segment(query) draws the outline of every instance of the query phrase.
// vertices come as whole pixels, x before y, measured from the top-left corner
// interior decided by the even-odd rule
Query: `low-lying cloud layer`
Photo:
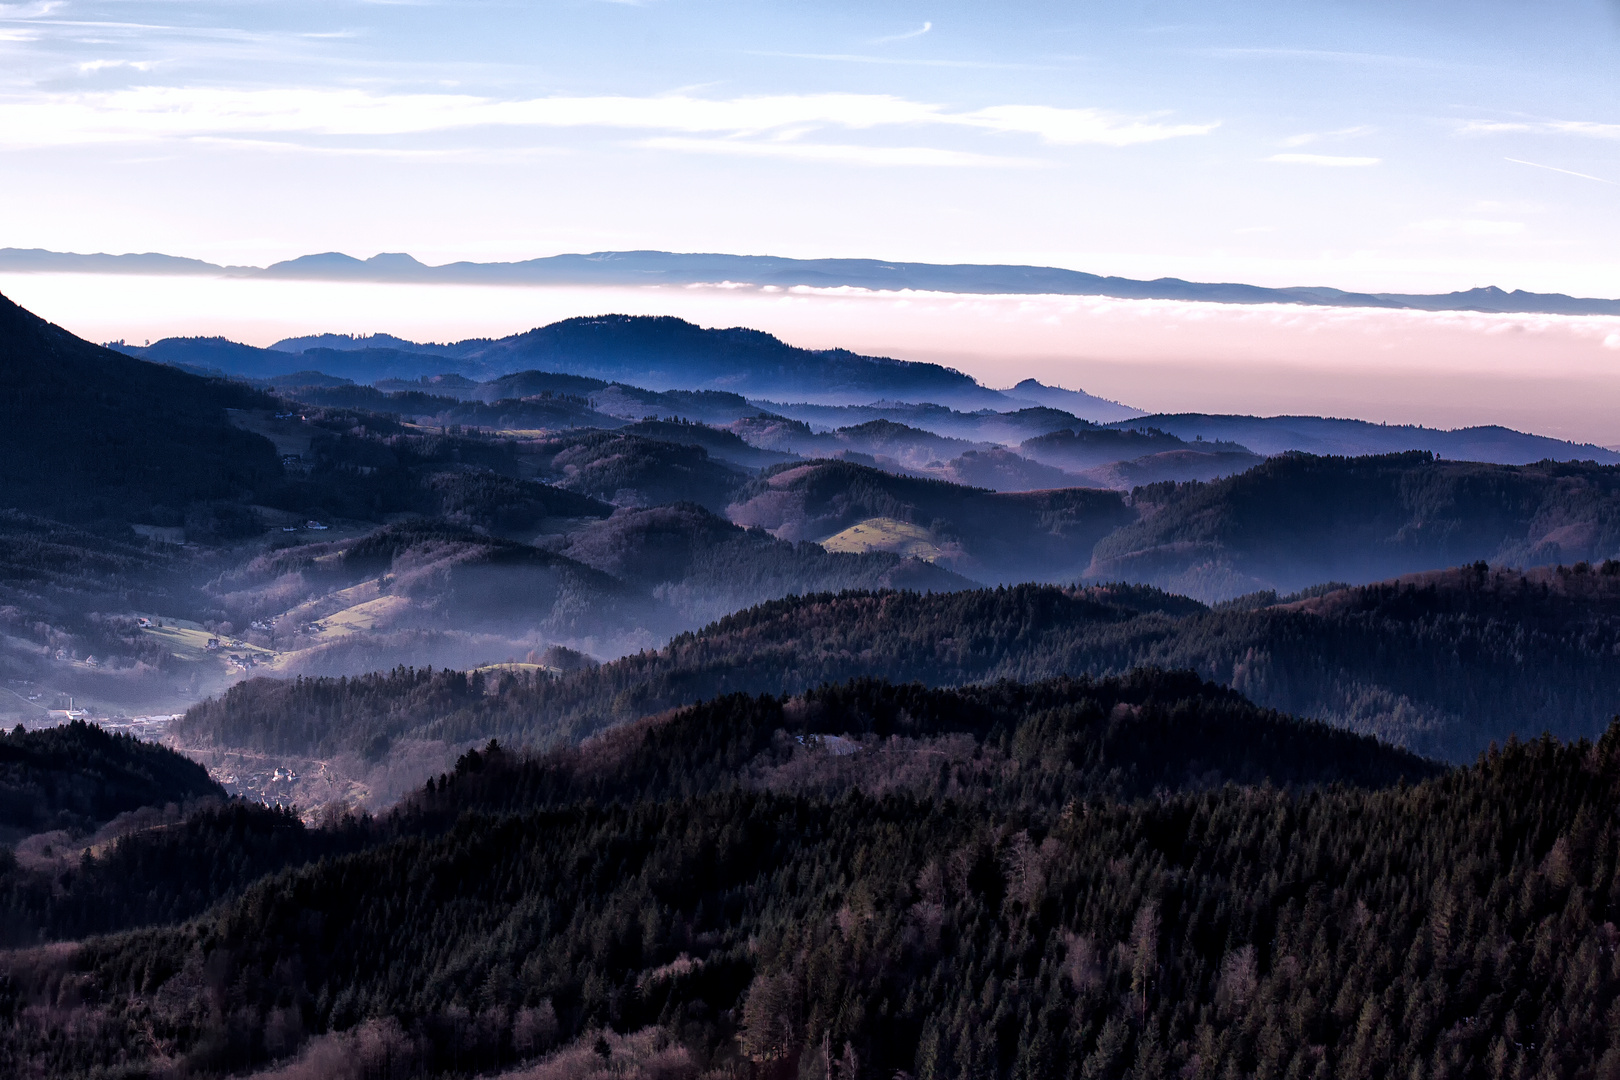
[[[998,296],[742,285],[675,287],[497,287],[41,274],[0,275],[0,293],[94,341],[216,334],[261,345],[312,332],[390,333],[421,341],[507,335],[570,316],[608,312],[677,315],[708,326],[751,326],[771,332],[794,344],[948,363],[995,387],[1027,378],[1082,389],[1150,411],[1325,415],[1446,427],[1497,423],[1541,434],[1609,446],[1620,444],[1620,317],[1243,305],[1065,296]]]

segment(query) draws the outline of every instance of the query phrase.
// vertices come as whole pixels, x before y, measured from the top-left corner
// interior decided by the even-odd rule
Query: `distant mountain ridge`
[[[520,285],[574,284],[627,285],[658,284],[685,285],[730,281],[765,286],[851,287],[977,294],[1053,294],[1198,301],[1233,304],[1281,303],[1314,306],[1397,308],[1437,311],[1620,315],[1620,299],[1587,298],[1486,286],[1442,294],[1372,293],[1317,286],[1271,288],[1237,283],[1192,282],[1171,277],[1148,280],[1098,275],[1062,268],[1025,265],[908,263],[863,259],[798,259],[770,256],[632,251],[565,254],[512,262],[484,263],[461,261],[431,267],[404,253],[383,253],[364,260],[338,252],[312,254],[261,267],[226,266],[156,253],[83,254],[0,247],[0,271],[206,275],[344,281]]]
[[[439,397],[490,401],[542,394],[589,395],[618,384],[626,401],[605,409],[622,418],[677,415],[707,423],[729,424],[737,419],[700,406],[723,394],[732,409],[756,409],[828,430],[887,420],[950,438],[1014,445],[1070,427],[1100,423],[1116,429],[1155,430],[1189,443],[1161,448],[1219,452],[1227,442],[1265,456],[1292,451],[1344,457],[1422,449],[1446,458],[1521,465],[1543,460],[1584,460],[1620,465],[1620,452],[1493,426],[1445,430],[1322,417],[1256,417],[1198,414],[1147,414],[1106,399],[1025,379],[1007,390],[991,390],[967,375],[939,365],[865,356],[841,349],[805,350],[753,329],[707,329],[673,317],[605,315],[569,319],[505,338],[422,344],[389,335],[310,334],[258,348],[219,338],[167,338],[143,347],[111,342],[118,352],[207,374],[230,375],[289,387],[335,377],[371,384],[385,392],[412,390]],[[378,399],[368,405],[356,398],[347,405],[397,411],[403,406]],[[682,391],[695,391],[683,405],[672,400]]]
[[[726,391],[757,399],[777,397],[835,405],[864,404],[880,399],[936,402],[956,408],[1015,408],[1028,402],[983,386],[970,376],[942,365],[858,354],[844,349],[809,350],[792,346],[765,332],[744,328],[707,329],[678,318],[611,314],[567,319],[500,339],[477,338],[450,344],[421,345],[386,335],[356,338],[328,334],[284,341],[264,350],[218,338],[170,338],[141,348],[114,341],[111,348],[145,359],[260,380],[310,370],[365,382],[451,375],[487,380],[523,371],[543,371],[629,384],[654,390]],[[1109,418],[1136,413],[1115,403],[1070,391],[1073,400],[1095,400]]]
[[[1516,431],[1499,425],[1483,425],[1447,430],[1411,425],[1375,423],[1361,420],[1312,416],[1284,416],[1262,417],[1189,413],[1147,415],[1105,425],[1117,429],[1155,429],[1188,441],[1238,443],[1259,454],[1267,456],[1296,451],[1329,456],[1360,456],[1418,450],[1453,460],[1525,465],[1544,460],[1571,460],[1571,451],[1599,464],[1620,464],[1620,453],[1592,444],[1579,444]]]

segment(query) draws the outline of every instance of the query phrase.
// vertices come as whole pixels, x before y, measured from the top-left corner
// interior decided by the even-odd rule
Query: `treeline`
[[[1284,603],[1273,596],[1216,610],[1139,585],[1073,589],[1039,586],[929,594],[890,592],[789,597],[730,615],[665,647],[559,678],[511,673],[487,676],[408,670],[344,680],[250,681],[190,710],[176,728],[186,738],[258,750],[320,756],[344,749],[382,748],[404,736],[464,742],[497,738],[516,746],[580,738],[611,724],[734,691],[787,694],[863,676],[947,686],[1004,679],[1030,681],[1065,673],[1117,674],[1142,665],[1191,669],[1266,706],[1370,734],[1434,757],[1462,763],[1508,735],[1595,736],[1620,707],[1620,563],[1520,572],[1476,566]]]
[[[409,813],[510,810],[588,804],[629,803],[695,797],[736,787],[809,788],[834,798],[851,789],[906,790],[917,796],[973,802],[1038,819],[1083,799],[1129,800],[1232,783],[1293,787],[1345,783],[1376,787],[1435,776],[1443,769],[1432,762],[1366,738],[1262,710],[1233,692],[1206,684],[1190,673],[1140,670],[1118,679],[1068,679],[941,690],[865,679],[821,687],[791,699],[737,693],[607,732],[585,744],[517,760],[504,750],[468,751],[450,782],[435,781],[410,805]]]
[[[222,1075],[288,1055],[313,1034],[387,1026],[412,1046],[392,1075],[460,1075],[497,1069],[587,1033],[661,1028],[710,1077],[1078,1078],[1275,1076],[1599,1078],[1620,1064],[1616,946],[1620,724],[1596,743],[1512,742],[1462,769],[1416,779],[1387,748],[1256,712],[1232,695],[1178,676],[1143,674],[1126,681],[993,687],[961,694],[859,683],[788,702],[735,696],[538,761],[515,761],[497,747],[467,756],[391,823],[392,837],[367,850],[277,874],[195,922],[7,957],[0,993],[0,1067],[13,1074]],[[760,757],[858,758],[951,732],[1004,752],[997,788],[973,800],[928,789],[761,790]],[[1276,762],[1316,761],[1321,784],[1242,786],[1204,782],[1184,766],[1212,751],[1249,759],[1254,777]]]

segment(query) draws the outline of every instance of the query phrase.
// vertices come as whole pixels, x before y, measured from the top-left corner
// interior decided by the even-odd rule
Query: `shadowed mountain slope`
[[[973,587],[974,583],[937,565],[887,552],[849,553],[829,551],[814,543],[782,541],[759,530],[745,530],[695,504],[681,503],[642,509],[622,509],[611,518],[572,533],[560,550],[571,558],[603,570],[638,587],[648,589],[682,613],[684,626],[698,625],[759,602],[787,595],[861,588],[895,588],[940,592]]]
[[[160,364],[137,360],[86,342],[0,297],[0,505],[73,522],[149,522],[159,525],[181,525],[188,506],[201,501],[240,499],[281,475],[280,465],[271,442],[231,426],[227,409],[268,407],[273,402],[247,387],[204,379]]]

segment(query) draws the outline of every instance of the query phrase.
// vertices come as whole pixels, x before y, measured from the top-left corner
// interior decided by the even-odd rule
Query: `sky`
[[[642,2],[431,0],[6,0],[0,3],[0,245],[79,251],[156,251],[249,265],[316,251],[407,251],[428,262],[632,248],[939,261],[1025,262],[1136,276],[1429,291],[1486,285],[1620,297],[1620,7],[1596,0],[1343,0],[1213,0],[1122,3],[660,0]]]

